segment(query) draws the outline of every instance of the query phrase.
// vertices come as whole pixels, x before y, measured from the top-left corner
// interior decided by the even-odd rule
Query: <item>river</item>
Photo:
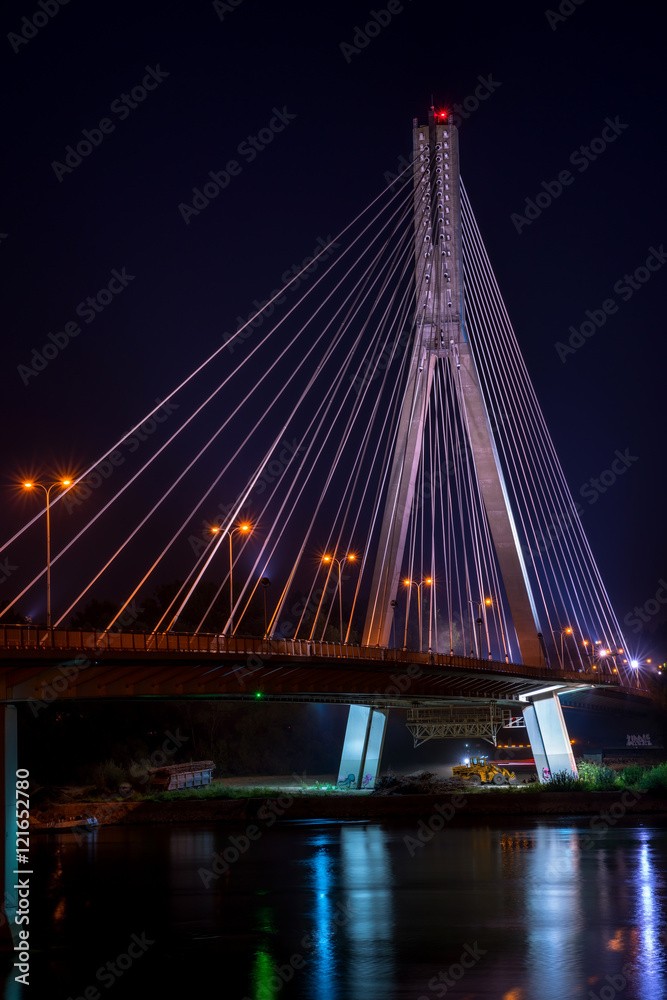
[[[667,995],[667,821],[648,817],[611,823],[556,819],[480,822],[430,818],[430,825],[413,822],[276,822],[270,810],[251,824],[105,827],[78,841],[69,831],[32,836],[31,985],[26,989],[7,976],[4,996],[56,1000],[134,997],[274,1000],[279,997],[327,1000],[431,1000],[440,996],[502,1000],[663,1000]]]

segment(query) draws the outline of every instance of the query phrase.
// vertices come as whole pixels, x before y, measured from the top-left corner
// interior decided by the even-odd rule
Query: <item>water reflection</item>
[[[636,979],[640,994],[648,1000],[664,998],[667,987],[665,976],[665,918],[664,903],[660,902],[656,892],[664,889],[664,878],[659,874],[654,861],[655,849],[648,830],[639,830],[638,862],[631,883],[636,933],[632,936],[630,957],[625,952],[625,958],[631,957],[631,976]]]
[[[460,981],[447,995],[513,1000],[607,1000],[612,994],[626,1000],[662,1000],[667,995],[665,953],[667,857],[667,822],[658,821],[645,828],[624,820],[611,827],[592,829],[588,821],[540,820],[509,824],[448,825],[417,844],[418,823],[323,823],[276,825],[239,851],[229,870],[202,881],[200,870],[212,871],[214,859],[245,834],[242,825],[107,828],[80,845],[70,836],[48,836],[35,840],[35,900],[34,996],[80,996],[103,963],[126,949],[131,933],[146,931],[157,945],[127,972],[127,995],[178,996],[206,993],[207,983],[219,981],[222,995],[253,1000],[413,1000],[441,996],[448,977]],[[5,995],[23,998],[8,971]],[[460,957],[477,951],[481,957],[463,968]]]
[[[539,827],[536,833],[534,844],[526,866],[525,895],[527,943],[528,994],[550,1000],[560,1000],[564,997],[575,996],[582,981],[581,944],[585,923],[582,893],[584,886],[581,869],[580,844],[580,832],[571,828]]]
[[[334,920],[339,917],[339,911],[334,909],[333,898],[338,881],[333,854],[334,847],[329,837],[317,837],[312,841],[313,855],[311,866],[312,888],[314,892],[314,929],[310,938],[312,950],[309,963],[309,977],[322,1000],[335,1000],[338,994],[336,987],[336,942],[335,937],[338,927]]]
[[[350,917],[345,929],[349,941],[347,975],[358,991],[358,997],[372,996],[384,984],[389,991],[394,980],[395,928],[393,909],[392,875],[389,856],[387,832],[382,827],[369,825],[365,827],[356,826],[344,827],[341,831],[341,851],[342,881],[347,890]]]

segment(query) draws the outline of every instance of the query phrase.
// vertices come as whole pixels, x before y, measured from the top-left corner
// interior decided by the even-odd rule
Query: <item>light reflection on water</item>
[[[328,1000],[429,1000],[443,996],[488,1000],[588,1000],[622,993],[623,1000],[663,1000],[667,996],[666,927],[667,822],[651,821],[650,827],[623,823],[606,830],[592,831],[587,821],[524,820],[518,825],[449,824],[416,847],[417,823],[293,823],[265,828],[225,871],[213,876],[213,859],[244,835],[245,826],[103,827],[80,846],[66,832],[35,839],[35,869],[42,873],[31,936],[36,948],[32,961],[34,990],[12,990],[9,974],[5,996],[81,996],[96,980],[96,970],[125,949],[131,934],[146,931],[156,944],[127,971],[117,995],[177,996],[199,994],[208,980],[219,981],[224,1000],[298,998]]]

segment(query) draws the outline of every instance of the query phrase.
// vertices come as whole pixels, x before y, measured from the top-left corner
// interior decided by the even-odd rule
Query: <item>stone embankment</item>
[[[457,819],[464,820],[470,817],[492,817],[540,816],[559,817],[594,816],[608,817],[614,822],[626,815],[649,814],[667,814],[667,798],[629,790],[602,792],[528,792],[507,789],[474,791],[458,791],[454,793],[401,795],[335,794],[314,796],[278,792],[275,797],[170,801],[171,802],[122,801],[58,804],[33,813],[31,829],[53,829],[52,824],[75,819],[96,818],[101,825],[172,823],[208,823],[249,821],[268,812],[291,821],[305,819],[373,821],[410,819],[428,816],[439,806]]]

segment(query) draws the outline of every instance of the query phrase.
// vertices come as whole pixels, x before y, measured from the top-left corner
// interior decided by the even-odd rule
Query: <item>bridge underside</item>
[[[427,654],[411,654],[412,660],[387,658],[385,662],[343,657],[292,657],[269,653],[241,658],[229,654],[224,663],[191,663],[187,654],[179,654],[180,663],[174,663],[173,653],[168,664],[156,662],[155,652],[149,657],[153,662],[148,664],[139,656],[123,656],[125,662],[100,665],[81,658],[54,658],[55,650],[22,651],[29,666],[0,666],[0,702],[51,701],[61,698],[81,700],[149,698],[222,698],[241,701],[259,696],[284,701],[314,701],[367,704],[387,707],[411,705],[425,700],[433,705],[472,700],[497,701],[512,705],[544,689],[566,691],[601,685],[613,691],[620,690],[617,678],[606,681],[599,677],[589,679],[581,674],[457,657],[437,657],[438,663],[430,663]]]

